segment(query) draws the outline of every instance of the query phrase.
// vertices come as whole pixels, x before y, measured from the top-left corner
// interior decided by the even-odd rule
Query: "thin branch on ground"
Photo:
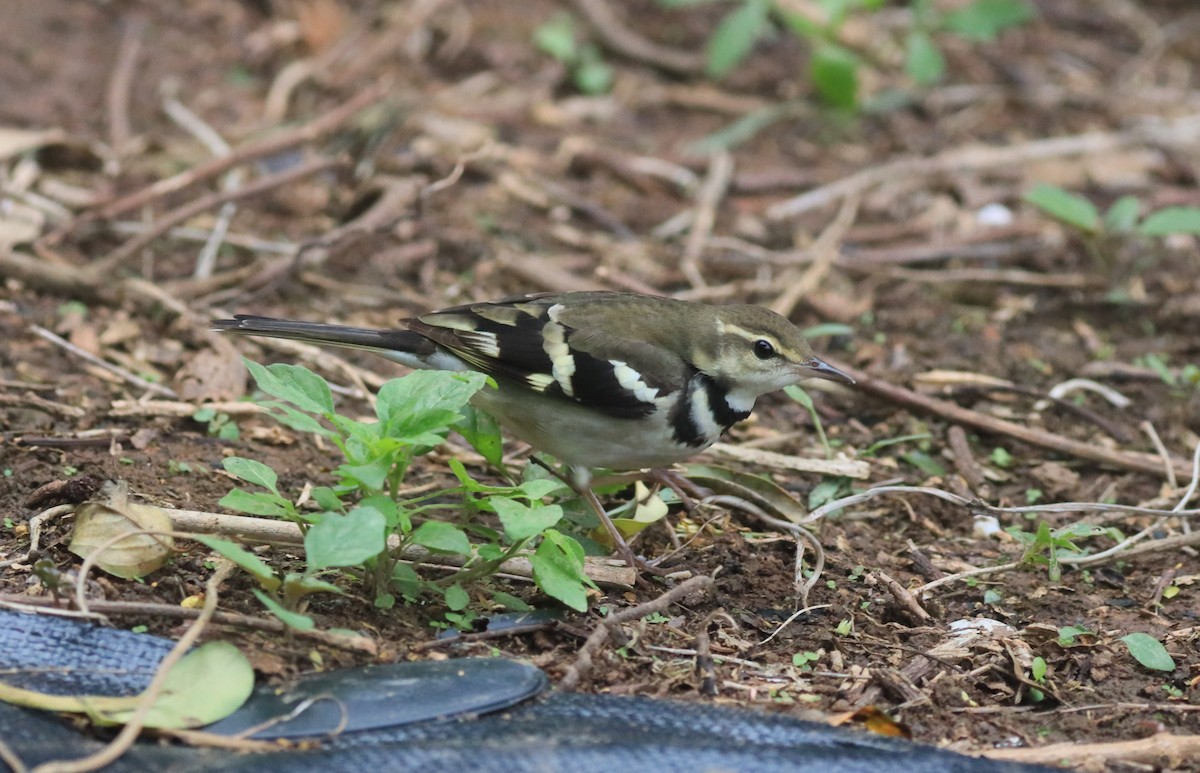
[[[159,384],[147,381],[138,376],[91,353],[78,347],[49,330],[32,323],[29,327],[34,334],[76,356],[104,370],[141,389],[171,398],[177,398],[176,392]]]
[[[343,166],[347,163],[343,158],[317,158],[290,169],[263,177],[239,189],[216,192],[201,197],[162,215],[148,231],[129,240],[103,257],[86,267],[85,272],[96,280],[109,275],[133,256],[178,225],[208,210],[226,203],[248,199],[286,186],[301,179]]]
[[[593,666],[593,659],[610,635],[626,622],[643,618],[654,613],[665,613],[671,605],[696,593],[707,592],[713,584],[713,578],[703,575],[689,579],[651,601],[613,613],[602,619],[577,654],[575,662],[568,667],[559,686],[565,690],[574,690],[579,684],[580,680],[590,672]]]
[[[862,194],[878,185],[897,179],[927,178],[951,172],[958,173],[1010,167],[1039,160],[1068,156],[1105,154],[1131,146],[1156,145],[1172,148],[1193,145],[1200,128],[1200,115],[1191,115],[1169,121],[1147,121],[1128,130],[1117,132],[1098,132],[1036,140],[1021,144],[996,147],[975,145],[953,148],[931,157],[905,157],[865,169],[771,206],[766,211],[767,218],[776,221],[797,217],[809,211],[829,205],[849,196]]]
[[[368,87],[337,107],[303,125],[288,129],[261,140],[257,140],[237,149],[227,156],[215,158],[191,169],[160,181],[108,203],[93,212],[83,215],[84,219],[111,219],[133,210],[143,207],[160,198],[183,190],[217,176],[235,166],[252,162],[282,152],[299,145],[315,141],[338,128],[363,109],[388,95],[390,83],[378,82]]]
[[[985,432],[1009,436],[1032,445],[1123,469],[1155,475],[1163,475],[1164,462],[1156,455],[1110,449],[1097,444],[1072,439],[991,416],[890,383],[845,364],[831,360],[831,364],[852,376],[856,382],[855,389],[884,399],[913,411],[933,415],[951,422],[966,425]],[[1188,465],[1182,460],[1172,458],[1170,462],[1178,476],[1188,475]]]
[[[194,622],[160,663],[153,677],[141,695],[135,710],[112,741],[93,754],[73,761],[54,761],[38,765],[36,773],[88,773],[113,763],[131,747],[143,728],[143,723],[164,689],[171,671],[200,637],[216,610],[220,585],[236,568],[232,562],[222,561],[206,583],[203,606]]]
[[[145,20],[138,16],[133,16],[125,21],[116,61],[112,73],[107,93],[107,105],[109,124],[109,138],[110,148],[114,158],[119,161],[129,149],[132,132],[129,117],[129,103],[134,78],[146,28]]]

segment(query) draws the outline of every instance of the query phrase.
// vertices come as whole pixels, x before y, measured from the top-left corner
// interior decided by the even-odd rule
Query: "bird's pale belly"
[[[685,445],[663,438],[672,438],[664,410],[646,419],[615,418],[596,413],[569,402],[523,392],[516,399],[494,389],[484,388],[472,401],[477,407],[490,413],[510,432],[539,451],[547,453],[573,467],[602,468],[625,470],[666,467],[696,454],[719,439],[719,434],[707,438],[703,447]]]

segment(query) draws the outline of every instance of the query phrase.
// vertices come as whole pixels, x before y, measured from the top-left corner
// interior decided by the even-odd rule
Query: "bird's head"
[[[695,363],[701,370],[729,389],[731,398],[752,402],[755,397],[797,383],[806,378],[819,378],[847,384],[855,383],[853,378],[817,357],[800,330],[783,316],[759,306],[729,306],[716,308],[711,346],[707,346],[707,361]]]

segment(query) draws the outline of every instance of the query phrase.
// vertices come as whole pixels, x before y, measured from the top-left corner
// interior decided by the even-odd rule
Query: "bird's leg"
[[[666,574],[635,554],[607,513],[591,487],[591,474],[589,470],[570,468],[570,474],[566,475],[550,466],[534,455],[531,460],[557,477],[584,499],[592,508],[613,543],[615,550],[628,565],[636,570],[643,570],[651,574],[661,576]]]
[[[593,490],[588,486],[575,489],[591,506],[614,544],[616,551],[630,567],[658,576],[665,576],[666,572],[654,566],[636,555],[606,512]]]

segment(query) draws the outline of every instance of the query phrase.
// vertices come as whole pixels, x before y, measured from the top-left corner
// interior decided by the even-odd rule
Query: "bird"
[[[757,305],[710,305],[653,295],[608,291],[574,291],[530,294],[455,306],[402,319],[395,329],[373,329],[242,314],[212,322],[215,330],[242,335],[292,339],[319,345],[365,349],[413,369],[481,372],[492,378],[496,388],[485,387],[472,399],[476,407],[492,415],[503,427],[537,451],[551,455],[565,466],[564,480],[591,505],[623,560],[632,566],[650,568],[634,555],[591,488],[594,470],[663,469],[703,451],[750,414],[759,396],[813,377],[853,385],[852,377],[818,357],[800,330],[784,316]]]

